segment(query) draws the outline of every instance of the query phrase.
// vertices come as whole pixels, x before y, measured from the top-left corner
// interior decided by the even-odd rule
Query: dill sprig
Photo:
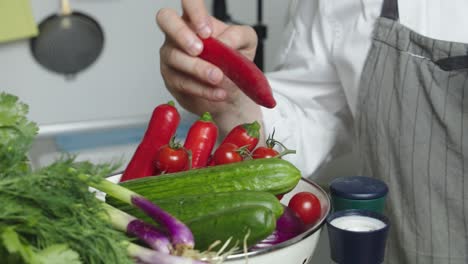
[[[38,250],[45,249],[51,245],[64,244],[77,253],[82,263],[132,263],[127,254],[123,241],[129,240],[124,233],[117,231],[106,221],[98,216],[103,213],[102,203],[89,191],[87,183],[75,177],[79,173],[88,173],[93,170],[95,177],[102,177],[112,170],[112,166],[94,166],[90,163],[73,163],[74,158],[68,157],[57,161],[51,165],[37,172],[21,177],[10,178],[0,181],[0,204],[4,205],[0,213],[0,233],[8,227],[13,229],[25,244],[29,244]]]

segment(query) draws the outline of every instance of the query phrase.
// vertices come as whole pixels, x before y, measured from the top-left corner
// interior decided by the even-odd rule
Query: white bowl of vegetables
[[[233,243],[225,245],[224,251],[229,253],[223,256],[223,263],[256,263],[260,264],[267,263],[295,263],[300,264],[307,263],[313,254],[320,236],[320,231],[330,210],[330,201],[326,192],[314,182],[301,177],[293,189],[284,194],[280,201],[283,208],[282,214],[274,219],[275,224],[272,229],[264,228],[269,233],[252,245],[245,247],[242,242],[236,244],[237,250],[229,252],[234,247]],[[152,182],[155,178],[163,179],[161,185],[165,185],[164,179],[168,179],[166,184],[170,185],[172,175],[165,175],[145,178],[144,183],[138,183],[143,193],[151,193],[147,188],[151,188]],[[277,166],[276,163],[293,166],[284,160],[276,161],[265,159],[266,165],[259,161],[251,161],[250,163],[261,163],[267,171],[269,166]],[[136,210],[110,202],[112,205],[137,217],[145,217]],[[306,197],[313,196],[312,205],[312,210],[306,210],[301,214],[296,210],[304,209],[304,203],[311,202]],[[167,205],[170,200],[161,200],[161,207],[177,214],[173,206]],[[113,182],[118,182],[122,175],[118,174],[108,178]],[[132,188],[132,184],[142,180],[132,180],[124,187],[138,191]],[[204,221],[212,221],[213,217],[207,217],[201,216],[202,227]],[[173,203],[191,203],[190,199],[185,198]],[[205,227],[210,232],[216,233],[216,226]],[[220,239],[221,244],[214,251],[219,249],[226,241],[226,237]],[[195,243],[197,246],[197,235],[200,231],[194,230]],[[217,193],[213,192],[210,197],[219,197]],[[223,167],[214,169],[232,171]],[[193,170],[188,174],[197,174],[197,170]],[[198,175],[190,175],[192,179],[196,179]],[[188,219],[182,213],[182,220]],[[157,205],[158,200],[150,199]],[[226,229],[238,230],[231,226]],[[295,205],[290,204],[294,197]],[[205,199],[202,195],[195,198]],[[249,163],[242,162],[242,167]],[[276,171],[281,172],[281,168],[276,168]],[[154,192],[161,192],[162,187]],[[184,175],[188,172],[183,172],[178,175]],[[227,165],[235,167],[240,165]],[[205,237],[207,232],[202,233]]]
[[[38,128],[26,118],[27,106],[19,102],[17,97],[0,92],[0,117],[0,122],[3,126],[0,132],[1,180],[0,200],[3,206],[0,221],[0,260],[7,263],[130,263],[134,261],[140,264],[216,263],[220,261],[235,263],[305,263],[312,254],[319,237],[319,231],[330,210],[330,203],[327,195],[319,186],[301,177],[300,171],[292,164],[278,157],[251,159],[240,162],[159,175],[154,175],[117,184],[121,177],[120,173],[105,179],[114,169],[113,164],[94,164],[90,162],[77,162],[73,156],[65,156],[47,166],[33,170],[28,165],[27,152]],[[299,223],[299,218],[286,207],[303,191],[317,197],[315,210],[310,224]],[[220,241],[221,249],[215,249],[216,241]],[[96,200],[95,195],[102,198],[106,203]],[[94,194],[89,192],[89,188],[98,192]],[[275,195],[284,195],[281,201]],[[147,222],[141,215],[150,217]],[[121,202],[112,204],[112,199]]]

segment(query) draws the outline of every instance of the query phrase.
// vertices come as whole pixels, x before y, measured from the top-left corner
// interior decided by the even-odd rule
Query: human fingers
[[[251,59],[254,58],[257,45],[257,36],[255,31],[252,27],[248,26],[240,25],[236,25],[228,27],[216,37],[225,44],[236,50],[238,50]]]
[[[190,23],[195,31],[200,37],[205,38],[209,37],[213,32],[213,26],[211,22],[210,16],[206,7],[204,0],[182,0],[183,15]]]
[[[197,36],[181,17],[177,13],[174,9],[164,8],[158,11],[156,17],[157,24],[160,28],[165,34],[167,39],[169,39],[175,43],[183,50],[189,54],[193,56],[197,56],[203,49],[203,45],[201,41]]]
[[[167,66],[168,65],[161,65],[161,72],[166,86],[171,93],[177,98],[189,96],[191,99],[202,98],[211,101],[221,101],[225,99],[227,95],[227,93],[223,88],[211,87],[205,83],[196,79],[191,76]]]
[[[165,64],[171,68],[181,71],[186,74],[193,76],[201,81],[215,85],[219,84],[223,78],[223,74],[221,70],[217,67],[206,61],[199,58],[188,55],[173,45],[166,43],[160,48],[160,54],[161,64]]]

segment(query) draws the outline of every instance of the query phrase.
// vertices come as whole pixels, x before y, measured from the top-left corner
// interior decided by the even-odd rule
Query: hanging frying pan
[[[104,40],[104,35],[102,29],[96,20],[82,13],[72,11],[70,7],[69,0],[61,0],[61,13],[50,16],[44,20],[39,25],[39,35],[30,41],[30,48],[35,59],[44,67],[52,71],[69,76],[74,75],[90,66],[99,56],[103,48]]]

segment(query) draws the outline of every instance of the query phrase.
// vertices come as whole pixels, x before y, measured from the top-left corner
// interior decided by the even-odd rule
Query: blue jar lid
[[[330,189],[331,195],[339,197],[346,199],[359,200],[377,199],[385,196],[388,192],[388,188],[386,184],[382,181],[378,179],[364,176],[346,176],[344,177],[340,177],[333,180],[330,185]]]

